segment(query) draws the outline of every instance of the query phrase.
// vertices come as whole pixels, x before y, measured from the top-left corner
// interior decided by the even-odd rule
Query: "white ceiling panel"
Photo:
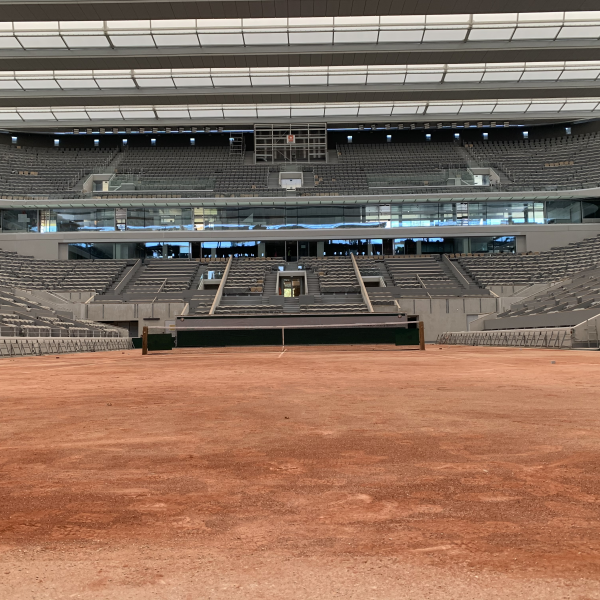
[[[53,79],[34,79],[30,80],[26,79],[19,79],[20,83],[25,90],[48,89],[59,89],[58,83]]]
[[[285,75],[281,75],[279,76],[252,76],[251,78],[253,86],[289,86],[289,77]]]
[[[469,34],[468,41],[507,41],[511,39],[514,31],[514,27],[509,28],[472,28]]]
[[[124,118],[129,119],[155,119],[155,114],[153,110],[141,109],[142,110],[129,109],[125,107],[120,108]]]
[[[244,42],[243,37],[241,32],[237,33],[204,33],[199,33],[200,42],[202,46],[243,46]]]
[[[554,39],[560,31],[560,27],[518,27],[515,32],[512,39],[515,40],[543,40]]]
[[[300,85],[327,85],[328,81],[328,77],[326,74],[320,75],[296,75],[290,74],[290,81],[292,86]]]
[[[288,41],[287,32],[273,33],[260,32],[256,33],[244,31],[244,38],[246,45],[287,45]]]
[[[151,88],[160,87],[171,88],[175,85],[172,78],[168,77],[162,78],[150,78],[136,77],[136,82],[140,88]]]
[[[509,112],[514,112],[516,113],[521,112],[525,112],[529,106],[531,102],[524,102],[522,103],[498,104],[494,110],[494,112],[498,113]]]
[[[190,107],[189,111],[192,118],[200,118],[223,117],[223,110],[220,108],[203,109],[195,108]]]
[[[327,116],[342,115],[355,116],[358,114],[359,106],[357,105],[350,105],[346,106],[325,106],[325,115]]]
[[[164,109],[166,110],[159,109],[155,109],[159,119],[160,118],[189,118],[189,110],[176,110]]]
[[[423,38],[423,42],[442,42],[463,41],[466,37],[468,29],[426,29]]]
[[[521,78],[521,81],[554,81],[558,79],[562,73],[562,70],[541,70],[539,71],[525,70]]]
[[[190,47],[199,46],[199,41],[198,36],[195,34],[154,34],[154,39],[157,47]]]
[[[527,112],[556,112],[560,110],[563,106],[565,102],[551,103],[537,103],[533,102],[529,107]]]
[[[19,36],[19,40],[25,49],[53,49],[66,48],[65,44],[61,38],[57,36],[33,36],[29,37],[25,36]]]
[[[113,45],[118,48],[121,47],[134,47],[138,48],[145,47],[156,47],[152,35],[116,35],[112,32],[110,36]]]
[[[57,79],[58,82],[61,88],[65,90],[78,89],[98,89],[98,86],[95,80],[91,78],[85,79],[79,78],[81,79]]]
[[[291,109],[289,108],[261,108],[259,107],[257,111],[258,113],[258,117],[290,117],[290,113]]]
[[[215,87],[226,86],[250,86],[251,82],[249,77],[239,77],[231,76],[233,77],[217,76],[213,76],[213,80]]]
[[[96,48],[109,48],[110,44],[106,36],[102,35],[82,35],[76,36],[71,35],[67,36],[64,36],[64,40],[69,48],[77,49]]]
[[[97,83],[101,89],[136,88],[135,82],[130,78],[118,78],[112,79],[96,78]]]
[[[344,31],[336,30],[334,34],[334,44],[359,43],[376,43],[378,38],[378,30],[352,30]]]
[[[177,87],[213,87],[212,79],[209,77],[172,77]]]
[[[479,82],[483,75],[483,71],[478,72],[447,72],[444,78],[444,82],[448,83],[463,82]]]
[[[21,116],[23,120],[27,121],[42,120],[47,120],[54,121],[56,120],[52,112],[48,111],[19,111]]]
[[[366,84],[366,73],[354,75],[350,74],[334,75],[330,73],[329,78],[329,85],[352,84]]]
[[[333,31],[297,31],[291,30],[289,33],[289,44],[333,44]]]
[[[14,37],[0,37],[0,49],[22,49],[22,47],[18,40]]]
[[[10,80],[0,80],[0,90],[21,90],[23,89],[16,80],[12,79]]]
[[[421,43],[424,29],[420,28],[419,29],[397,30],[381,30],[379,34],[379,43]]]
[[[435,73],[411,73],[407,73],[405,81],[407,84],[412,83],[440,83],[443,73],[439,72]]]
[[[55,110],[54,114],[57,120],[61,121],[62,120],[82,120],[86,121],[89,120],[88,114],[84,111],[61,111]]]

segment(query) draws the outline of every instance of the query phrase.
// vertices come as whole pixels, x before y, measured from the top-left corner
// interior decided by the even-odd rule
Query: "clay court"
[[[141,355],[138,351],[1,359],[0,368],[1,409],[0,430],[0,597],[12,600],[54,598],[113,599],[362,598],[390,599],[507,598],[592,600],[600,597],[600,354],[593,352],[428,346],[426,352],[375,347],[218,350],[178,350]]]

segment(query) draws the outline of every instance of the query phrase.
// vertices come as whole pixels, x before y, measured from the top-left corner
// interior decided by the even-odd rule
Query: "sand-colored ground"
[[[426,352],[361,348],[311,349],[178,350],[141,356],[141,351],[0,359],[0,599],[80,599],[373,599],[381,600],[600,599],[600,352],[443,347],[429,345]]]

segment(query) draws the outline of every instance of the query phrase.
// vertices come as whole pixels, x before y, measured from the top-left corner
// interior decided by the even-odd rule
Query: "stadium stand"
[[[89,261],[85,260],[75,261],[41,260],[19,255],[15,252],[0,251],[0,285],[8,287],[22,287],[30,289],[50,290],[91,291],[98,293],[105,293],[113,283],[117,281],[127,265],[127,261]]]
[[[597,308],[600,314],[600,269],[590,269],[579,273],[546,291],[529,299],[525,302],[512,304],[510,309],[498,314],[498,318],[516,317],[577,311]]]
[[[121,337],[121,332],[117,329],[104,324],[85,319],[76,320],[60,314],[51,307],[38,302],[34,299],[21,296],[5,288],[0,288],[0,335],[10,337]]]
[[[337,144],[335,163],[303,165],[305,185],[291,193],[297,196],[333,196],[425,193],[430,188],[448,187],[456,194],[472,190],[474,183],[468,168],[479,165],[494,167],[501,179],[492,186],[499,191],[523,190],[558,190],[594,187],[600,184],[596,168],[600,155],[600,135],[595,133],[534,140],[486,141],[461,145],[449,142],[366,144]],[[120,198],[145,197],[170,197],[159,192],[180,191],[175,197],[273,197],[287,194],[278,184],[269,183],[269,174],[290,167],[285,165],[244,165],[244,155],[232,153],[228,145],[110,149],[74,149],[0,146],[0,195],[60,195],[65,198],[82,196],[81,180],[91,173],[114,173],[107,191],[94,191],[92,196],[100,198]]]
[[[526,189],[561,190],[595,187],[600,184],[600,177],[597,166],[600,160],[600,135],[593,133],[544,139],[509,141],[486,141],[464,145],[466,150],[474,160],[487,162],[504,173],[512,181],[501,187],[506,190]]]
[[[502,285],[526,285],[534,283],[551,283],[570,276],[582,270],[592,268],[600,263],[600,237],[594,237],[562,247],[553,248],[546,252],[519,254],[494,254],[474,256],[462,256],[450,255],[451,260],[458,262],[469,276],[481,286]]]
[[[18,147],[0,145],[0,194],[49,194],[72,190],[85,175],[95,172],[103,172],[116,155],[117,149],[101,149],[97,148],[81,149]]]

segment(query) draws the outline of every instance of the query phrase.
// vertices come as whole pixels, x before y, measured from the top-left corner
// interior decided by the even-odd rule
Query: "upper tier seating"
[[[84,176],[96,171],[100,172],[114,159],[117,149],[84,149],[20,147],[0,145],[0,194],[47,194],[58,193],[72,189]]]
[[[465,144],[465,148],[476,161],[485,162],[502,171],[513,183],[503,184],[502,189],[510,190],[519,188],[552,190],[557,189],[576,189],[584,187],[597,187],[600,183],[600,133],[585,134],[536,140],[502,141],[490,141],[471,144]]]
[[[10,252],[0,251],[0,286],[11,287],[18,287],[26,289],[77,291],[90,291],[102,294],[121,277],[128,261],[108,260],[75,260],[71,261],[49,260],[40,260]]]
[[[527,285],[535,283],[552,283],[568,277],[583,270],[593,268],[600,264],[600,236],[563,246],[545,252],[521,254],[492,254],[476,256],[462,256],[455,258],[469,275],[479,284],[483,286],[498,285]]]

